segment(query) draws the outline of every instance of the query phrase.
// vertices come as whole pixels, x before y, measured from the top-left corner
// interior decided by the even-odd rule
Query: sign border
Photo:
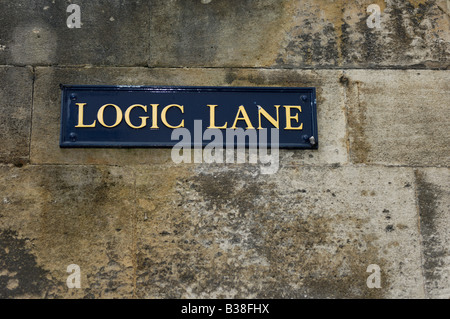
[[[165,93],[169,92],[238,92],[254,92],[293,93],[303,94],[307,93],[311,94],[311,114],[312,134],[315,140],[315,144],[311,145],[308,141],[300,142],[295,144],[291,143],[279,143],[279,148],[288,149],[318,149],[319,144],[317,120],[317,110],[316,87],[253,87],[245,86],[241,87],[229,86],[149,86],[124,85],[73,85],[59,84],[62,91],[61,99],[60,138],[60,148],[115,148],[119,149],[124,148],[171,148],[180,141],[174,141],[172,146],[166,143],[154,142],[143,143],[141,142],[113,142],[109,141],[101,142],[87,142],[75,143],[71,141],[69,137],[64,134],[67,133],[66,122],[68,115],[67,105],[66,101],[71,99],[68,90],[78,90],[83,91],[87,90],[106,91],[149,91]],[[206,146],[210,142],[203,142],[202,147]],[[247,141],[245,147],[249,147]],[[194,147],[198,145],[191,144]]]

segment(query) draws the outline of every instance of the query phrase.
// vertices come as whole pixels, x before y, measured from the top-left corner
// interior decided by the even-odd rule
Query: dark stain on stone
[[[184,61],[188,64],[195,63],[199,60],[206,64],[211,63],[216,58],[217,52],[217,35],[220,31],[222,22],[225,17],[220,17],[223,13],[214,10],[209,6],[205,6],[200,3],[191,3],[182,1],[178,10],[177,22],[183,32],[178,33],[175,47],[178,60]]]
[[[344,74],[342,74],[339,79],[339,82],[346,87],[349,85],[349,78]]]
[[[200,195],[204,197],[209,209],[213,209],[215,207],[220,207],[224,206],[237,208],[242,213],[253,209],[255,206],[254,202],[261,196],[261,187],[267,187],[262,182],[252,181],[248,181],[240,187],[236,183],[242,178],[238,175],[233,173],[218,173],[216,174],[205,174],[197,176],[192,179],[192,188],[197,191]]]
[[[73,242],[76,242],[78,238],[88,236],[96,237],[103,230],[107,229],[107,219],[104,213],[104,206],[108,204],[108,198],[110,198],[115,185],[114,181],[108,178],[108,172],[94,167],[82,167],[79,172],[75,173],[71,170],[63,170],[58,167],[48,167],[41,176],[40,184],[45,191],[42,195],[46,199],[41,212],[42,218],[42,240],[54,240],[57,238],[64,241],[70,247],[76,248]],[[82,177],[77,181],[74,179]]]
[[[226,298],[230,294],[235,298],[244,298],[250,295],[261,298],[384,298],[384,289],[369,289],[365,283],[369,275],[366,271],[368,264],[377,263],[382,269],[387,268],[384,260],[379,257],[378,247],[373,244],[373,235],[358,234],[347,236],[337,235],[334,227],[345,219],[345,223],[359,228],[367,221],[343,216],[332,217],[325,213],[313,212],[311,207],[317,202],[316,190],[297,188],[281,191],[263,176],[245,178],[238,170],[205,174],[201,173],[179,181],[178,185],[182,207],[190,206],[185,213],[171,215],[164,226],[171,230],[172,243],[151,240],[139,247],[137,266],[139,273],[137,281],[139,297],[149,296],[167,298],[178,298],[191,294],[198,297],[214,295],[218,298]],[[382,287],[389,287],[389,276],[385,274],[382,278]],[[324,188],[320,193],[333,194],[332,190]],[[153,236],[162,236],[158,230]]]
[[[32,82],[33,74],[30,68],[0,67],[0,107],[2,114],[0,118],[0,138],[1,142],[0,153],[0,163],[11,164],[22,166],[29,162],[29,147],[31,119],[31,110]],[[2,45],[8,33],[6,26],[7,22],[3,19],[3,24],[0,33],[0,39],[2,39]],[[6,6],[2,2],[0,11]],[[2,11],[2,15],[6,20],[6,14]],[[0,50],[0,59],[4,51]],[[10,84],[15,82],[15,86]]]
[[[442,16],[446,14],[434,0],[421,3],[413,3],[409,1],[392,1],[387,5],[381,0],[377,1],[381,8],[381,29],[367,27],[368,15],[365,11],[367,4],[360,3],[352,5],[344,1],[338,1],[323,7],[320,11],[327,16],[324,21],[318,16],[314,17],[308,16],[308,8],[304,8],[304,13],[297,16],[299,20],[289,31],[289,42],[280,53],[277,62],[277,66],[285,64],[290,67],[311,66],[324,68],[341,66],[350,67],[380,69],[393,66],[397,68],[448,68],[448,43],[443,35],[446,31],[445,24],[441,26]],[[359,11],[357,23],[351,22],[350,12],[355,10]],[[310,26],[319,23],[323,24],[321,30],[317,32]],[[426,61],[419,64],[416,60],[423,60],[426,55]],[[418,39],[417,45],[410,47]],[[305,16],[303,22],[299,16]]]
[[[446,255],[445,244],[441,242],[441,238],[437,236],[438,230],[436,223],[439,219],[438,210],[438,205],[439,199],[443,194],[442,190],[437,186],[431,183],[427,182],[425,173],[417,169],[415,172],[420,219],[420,228],[423,242],[423,246],[424,261],[423,266],[424,270],[424,274],[426,281],[425,285],[428,291],[434,288],[433,281],[441,279],[440,273],[436,271],[436,269],[445,265],[444,260],[447,256]]]
[[[308,34],[302,35],[300,45],[304,46],[303,47],[303,53],[308,61],[313,62],[310,64],[315,64],[319,63],[324,65],[328,65],[332,66],[337,65],[339,56],[338,49],[336,34],[334,26],[331,24],[326,24],[323,29],[323,33],[315,33],[311,35]],[[322,43],[325,42],[325,45]]]
[[[225,76],[225,82],[228,84],[232,84],[237,78],[236,72],[232,70],[228,70]]]
[[[321,67],[328,66],[336,66],[340,63],[339,59],[340,55],[339,52],[340,48],[339,43],[343,39],[337,34],[342,32],[336,32],[336,27],[331,23],[324,24],[322,30],[319,32],[314,32],[312,26],[315,21],[312,22],[308,19],[306,19],[301,27],[296,25],[291,31],[291,39],[285,48],[285,54],[294,57],[301,57],[302,65],[320,65]],[[292,67],[298,63],[291,63],[281,52],[276,60],[279,66],[280,65]],[[342,35],[345,37],[348,35]]]
[[[321,54],[325,60],[326,61],[330,61],[334,65],[336,65],[340,62],[338,61],[339,53],[335,27],[331,24],[327,24],[323,29],[323,31],[328,37],[325,47],[324,46],[319,44],[319,46],[321,50]]]
[[[33,255],[27,245],[28,238],[20,238],[16,232],[9,230],[5,230],[0,233],[0,298],[3,299],[27,297],[38,298],[43,298],[47,296],[47,292],[52,283],[47,278],[48,272],[37,265],[36,256]]]
[[[167,64],[167,58],[173,63],[186,66],[199,65],[205,66],[220,63],[227,63],[228,59],[242,61],[249,60],[250,56],[256,61],[263,59],[269,53],[264,51],[273,51],[275,46],[268,39],[273,40],[270,36],[275,29],[269,27],[277,25],[283,21],[284,9],[283,2],[256,2],[248,0],[233,0],[229,1],[214,1],[206,6],[199,1],[191,2],[179,1],[168,4],[167,1],[157,1],[152,4],[151,14],[153,30],[153,34],[167,37],[165,41],[167,54],[156,53],[156,59],[160,59]],[[227,40],[233,41],[232,46],[235,50],[228,55],[224,53],[230,48]],[[153,41],[162,41],[156,37]],[[255,26],[255,20],[259,26]]]
[[[367,27],[367,18],[363,17],[358,23],[358,27],[361,33],[363,34],[364,40],[361,44],[362,48],[363,60],[370,65],[376,68],[376,66],[386,58],[383,51],[384,47],[381,43],[379,30],[375,28],[371,29]]]
[[[351,65],[354,61],[352,60],[354,59],[353,55],[349,54],[352,52],[352,47],[349,39],[351,32],[351,28],[349,24],[344,20],[346,19],[342,19],[341,31],[340,40],[340,47],[342,60],[341,65],[350,63]]]
[[[93,299],[98,298],[104,295],[113,293],[122,297],[123,298],[128,297],[132,295],[132,286],[129,281],[131,280],[125,275],[126,271],[124,266],[117,262],[120,258],[117,253],[117,246],[112,242],[106,243],[106,254],[108,261],[105,265],[100,267],[95,273],[87,275],[87,280],[91,284],[83,290],[84,295],[83,299]]]
[[[15,161],[14,161],[13,165],[18,168],[21,168],[29,162],[28,160],[19,159]]]
[[[399,7],[394,5],[391,10],[391,14],[393,18],[392,20],[394,29],[394,34],[396,38],[397,50],[401,50],[403,46],[404,46],[408,47],[411,41],[410,37],[408,35],[406,30],[403,16],[403,12],[402,8]]]
[[[430,2],[426,3],[422,4],[422,3],[416,8],[410,3],[406,2],[405,6],[406,4],[407,10],[411,13],[411,21],[414,25],[414,29],[419,29],[421,28],[420,24],[424,19],[429,10],[431,5],[436,5],[434,0]]]
[[[331,228],[337,222],[329,217],[303,214],[291,222],[284,225],[283,232],[279,231],[276,223],[266,221],[264,227],[270,227],[266,232],[271,237],[264,241],[265,245],[260,248],[261,252],[265,254],[269,264],[277,265],[267,275],[267,282],[262,290],[257,293],[258,298],[291,298],[295,299],[314,298],[383,298],[383,292],[379,289],[369,289],[366,285],[367,278],[370,274],[366,272],[368,260],[376,260],[381,268],[385,261],[379,259],[376,247],[370,243],[370,239],[363,237],[359,239],[337,239],[330,236],[332,232]],[[336,247],[336,252],[330,253],[322,251],[317,247]],[[387,287],[389,279],[385,276],[382,280],[382,286]],[[366,248],[359,247],[361,242],[366,242]],[[292,287],[292,282],[297,282],[297,288]]]
[[[356,163],[367,163],[369,158],[369,154],[371,147],[366,137],[365,130],[368,124],[366,115],[367,107],[365,103],[361,101],[359,96],[361,91],[359,82],[354,82],[347,90],[350,101],[350,105],[348,108],[348,119],[350,142],[351,140],[350,149],[351,159]]]
[[[397,60],[401,60],[406,63],[410,62],[411,58],[407,53],[414,38],[425,40],[421,46],[416,46],[416,50],[430,50],[430,56],[428,60],[436,62],[443,62],[447,59],[441,59],[446,55],[445,41],[435,41],[431,42],[426,39],[432,36],[437,36],[437,34],[431,35],[431,30],[427,30],[427,24],[422,24],[423,20],[428,20],[433,27],[435,26],[437,5],[435,1],[428,1],[414,5],[407,1],[394,3],[391,7],[390,13],[391,17],[387,22],[393,31],[390,35],[391,41],[390,54]],[[427,69],[426,62],[423,66]],[[407,24],[409,27],[407,30]],[[419,65],[414,67],[420,67]]]
[[[63,169],[59,166],[47,166],[39,169],[36,182],[40,197],[39,222],[36,226],[39,243],[39,253],[48,258],[54,256],[58,258],[71,260],[73,256],[81,255],[86,248],[86,244],[80,244],[80,238],[87,242],[91,248],[96,250],[94,255],[105,253],[109,259],[108,264],[99,269],[96,273],[88,275],[90,286],[82,288],[88,297],[91,293],[97,297],[114,292],[115,287],[125,287],[121,290],[126,290],[127,283],[121,281],[120,274],[126,272],[123,267],[113,265],[122,258],[114,253],[118,250],[117,242],[123,235],[124,225],[127,225],[127,209],[121,210],[116,206],[122,205],[116,194],[127,192],[128,188],[120,180],[124,177],[120,175],[111,176],[110,168],[91,166],[76,167],[68,166]],[[89,258],[96,258],[83,256],[82,259]],[[99,247],[101,243],[105,243],[103,247]]]
[[[199,273],[204,273],[208,271],[200,260],[193,259],[196,253],[192,251],[192,254],[179,252],[170,256],[170,259],[164,258],[160,251],[149,245],[145,245],[140,249],[142,250],[138,255],[137,265],[139,272],[138,285],[141,289],[145,287],[147,291],[151,291],[151,295],[158,297],[162,297],[171,299],[173,298],[177,299],[181,297],[184,291],[182,285],[189,285],[198,280]],[[141,297],[142,292],[138,290],[138,297]],[[201,258],[201,254],[197,257]]]

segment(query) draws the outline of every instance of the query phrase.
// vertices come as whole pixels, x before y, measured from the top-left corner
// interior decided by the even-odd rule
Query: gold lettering
[[[226,129],[227,127],[227,121],[224,126],[218,127],[215,124],[215,107],[219,106],[217,105],[208,105],[206,106],[210,107],[210,127],[209,125],[208,129]]]
[[[170,128],[174,128],[173,129],[184,127],[184,120],[181,121],[180,125],[176,126],[173,126],[168,123],[166,118],[166,114],[168,110],[172,107],[176,107],[180,109],[183,114],[184,114],[184,106],[181,106],[177,104],[172,104],[167,106],[163,109],[163,110],[161,114],[161,119],[164,125]]]
[[[302,130],[303,128],[303,123],[298,127],[292,127],[292,125],[291,120],[295,119],[297,123],[299,122],[298,117],[298,113],[294,116],[291,115],[291,109],[298,109],[302,113],[301,106],[297,106],[285,105],[283,106],[286,110],[286,130]]]
[[[261,122],[261,113],[274,127],[279,128],[279,109],[280,105],[275,105],[277,112],[277,118],[276,122],[275,119],[267,112],[260,106],[258,106],[259,125],[258,129],[262,129]]]
[[[246,122],[247,126],[246,130],[247,129],[254,129],[254,128],[243,105],[241,105],[238,110],[233,126],[232,125],[231,129],[236,129],[236,125],[238,121],[239,120],[243,120]],[[239,117],[239,115],[241,112],[243,117]]]
[[[94,122],[92,124],[88,125],[83,124],[84,112],[84,106],[88,103],[76,103],[76,104],[78,107],[78,125],[74,126],[77,127],[84,128],[91,127],[95,127],[96,123],[96,120],[94,120]]]
[[[159,105],[160,104],[151,104],[152,108],[152,124],[151,129],[157,129],[159,128],[157,122],[157,109]]]
[[[132,128],[136,129],[140,129],[146,126],[147,122],[148,116],[142,116],[138,117],[141,119],[141,125],[137,126],[133,125],[130,120],[130,113],[135,107],[139,107],[143,109],[144,109],[145,112],[147,112],[147,106],[145,105],[136,104],[131,106],[126,110],[125,115],[125,120],[128,125]]]
[[[123,116],[123,114],[121,110],[117,105],[111,104],[105,104],[100,108],[98,112],[97,117],[101,125],[108,128],[113,128],[117,126],[121,123]],[[116,121],[113,125],[109,126],[105,124],[103,116],[104,111],[108,106],[112,106],[115,108],[116,112]]]

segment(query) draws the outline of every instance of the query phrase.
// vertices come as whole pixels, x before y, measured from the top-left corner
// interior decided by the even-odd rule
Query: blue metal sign
[[[315,88],[242,87],[169,87],[147,86],[97,86],[61,85],[62,95],[61,129],[60,146],[68,148],[85,147],[172,147],[180,142],[172,137],[173,130],[182,129],[187,130],[193,134],[201,134],[208,129],[216,129],[224,132],[230,130],[259,131],[267,129],[270,144],[272,129],[277,129],[279,138],[278,144],[280,148],[318,149],[318,141]],[[206,146],[211,141],[200,138],[202,146]],[[232,140],[236,146],[243,146],[241,142]],[[245,146],[251,145],[246,139]]]

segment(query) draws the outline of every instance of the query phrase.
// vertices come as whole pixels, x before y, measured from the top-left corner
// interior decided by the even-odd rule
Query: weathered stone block
[[[318,120],[320,147],[318,151],[295,151],[281,150],[280,155],[280,165],[319,163],[324,164],[347,163],[347,145],[344,98],[344,87],[339,83],[340,71],[329,71],[257,70],[209,69],[162,69],[128,68],[40,68],[36,69],[36,79],[31,150],[31,161],[36,164],[45,163],[56,164],[60,163],[83,164],[112,164],[116,165],[162,163],[171,162],[171,149],[59,149],[60,114],[60,94],[59,84],[105,84],[128,85],[181,85],[204,86],[284,86],[317,87],[318,105]]]
[[[0,109],[1,113],[0,120],[0,163],[13,163],[19,165],[29,161],[30,132],[31,120],[33,81],[33,73],[31,68],[5,67],[0,67]]]
[[[115,167],[71,166],[26,166],[22,168],[0,167],[0,298],[126,298],[132,296],[133,286],[133,260],[132,256],[133,238],[134,195],[133,188],[135,179],[131,170]],[[69,289],[66,284],[67,267],[73,263],[81,267],[81,289]]]
[[[238,0],[226,1],[214,0],[205,5],[198,1],[185,2],[181,1],[153,1],[151,13],[151,53],[149,61],[150,66],[179,67],[287,67],[291,68],[312,67],[361,67],[376,68],[390,66],[402,67],[406,66],[444,68],[448,67],[450,54],[449,19],[449,9],[446,0],[431,1],[363,0],[350,2],[343,0],[332,1],[320,0],[296,1],[279,1],[267,0],[255,2]],[[380,7],[380,28],[370,28],[367,23],[370,14],[367,7],[374,4]]]
[[[319,0],[298,1],[282,0],[245,1],[239,0],[224,1],[214,0],[206,4],[199,1],[129,1],[123,4],[116,1],[93,1],[81,0],[77,2],[81,9],[81,28],[69,29],[66,24],[68,3],[42,0],[32,2],[21,0],[0,3],[0,63],[20,65],[87,65],[181,67],[285,67],[293,68],[312,67],[322,68],[327,67],[415,67],[448,68],[450,55],[449,18],[448,2],[444,0],[409,1],[361,0],[350,3],[344,0],[331,1]],[[371,4],[379,5],[381,12],[380,28],[369,28],[367,21],[370,15],[367,11]]]
[[[446,168],[428,168],[426,169],[419,169],[415,172],[417,185],[417,194],[420,213],[420,227],[423,245],[423,263],[426,293],[428,298],[435,298],[450,299],[450,235],[449,231],[450,223],[450,171]]]
[[[135,66],[147,64],[150,46],[149,37],[149,14],[151,7],[150,3],[137,1],[128,1],[124,3],[117,1],[92,1],[80,0],[75,3],[81,7],[81,28],[68,28],[66,22],[71,13],[66,12],[67,8],[70,3],[62,1],[41,0],[33,1],[19,0],[21,1],[0,1],[0,44],[2,48],[0,52],[0,64],[29,65],[82,65],[86,64],[101,65]]]
[[[355,163],[374,163],[392,165],[445,166],[450,165],[450,138],[448,126],[450,119],[450,73],[446,71],[419,70],[415,71],[373,71],[354,70],[346,72],[348,116],[351,160]]]
[[[295,67],[313,66],[319,68],[326,67],[377,68],[391,66],[403,67],[412,66],[417,67],[448,68],[450,60],[450,35],[448,31],[450,26],[448,1],[444,0],[431,1],[401,0],[360,0],[351,2],[344,0],[332,1],[318,0],[295,1],[295,9],[289,9],[293,15],[290,22],[284,26],[287,31],[278,54],[277,65]],[[380,21],[379,28],[366,21],[375,22],[372,12],[368,12],[369,5],[377,5],[380,10]]]
[[[194,168],[157,166],[136,168],[136,193],[138,199],[136,296],[142,298],[410,298],[423,297],[423,281],[420,259],[420,238],[417,223],[418,218],[414,198],[414,175],[412,169],[396,168],[347,167],[336,168],[324,167],[301,167],[284,168],[274,175],[261,175],[253,168],[239,165],[215,168],[205,165],[198,165]],[[368,288],[367,279],[371,273],[365,271],[371,263],[381,267],[381,288]]]
[[[174,66],[193,67],[204,66],[227,67],[241,66],[252,67],[270,66],[274,64],[284,33],[284,28],[292,16],[291,1],[279,1],[267,0],[254,2],[246,0],[219,1],[214,0],[205,5],[200,1],[164,1],[158,0],[152,2],[151,19],[151,53],[148,65],[170,67]]]

